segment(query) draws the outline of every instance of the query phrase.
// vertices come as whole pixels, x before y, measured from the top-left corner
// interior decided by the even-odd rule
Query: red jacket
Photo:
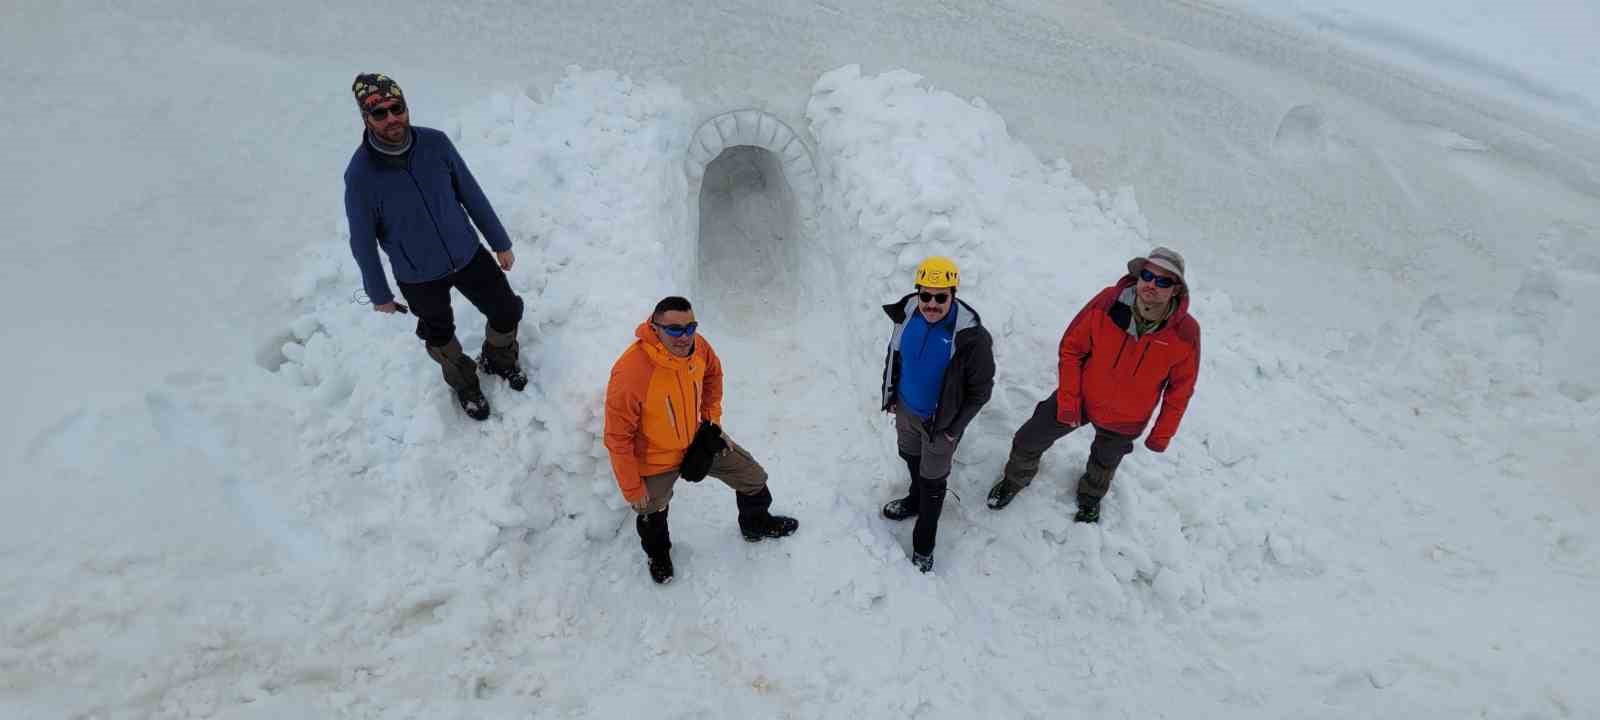
[[[1140,338],[1129,332],[1135,280],[1131,274],[1097,294],[1068,325],[1060,344],[1060,375],[1057,421],[1073,425],[1086,421],[1115,432],[1135,436],[1143,432],[1159,400],[1163,408],[1144,445],[1154,452],[1163,452],[1177,431],[1196,384],[1200,354],[1200,326],[1188,313],[1189,295],[1181,296],[1178,307],[1158,329]]]

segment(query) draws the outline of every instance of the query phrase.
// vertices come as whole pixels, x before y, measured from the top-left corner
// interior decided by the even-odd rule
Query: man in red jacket
[[[1157,247],[1148,256],[1132,258],[1127,264],[1128,274],[1093,298],[1068,325],[1060,344],[1059,386],[1017,431],[1003,475],[989,492],[987,505],[996,511],[1006,506],[1036,475],[1042,454],[1061,438],[1088,422],[1096,430],[1085,472],[1078,480],[1076,522],[1098,522],[1100,501],[1108,491],[1116,469],[1145,428],[1159,400],[1162,410],[1144,444],[1150,451],[1163,452],[1177,431],[1196,384],[1200,353],[1200,326],[1190,314],[1183,256],[1169,248]]]

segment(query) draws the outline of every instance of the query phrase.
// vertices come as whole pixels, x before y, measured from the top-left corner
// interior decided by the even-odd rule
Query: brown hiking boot
[[[443,376],[446,382],[455,392],[458,402],[466,414],[474,420],[484,421],[489,417],[491,408],[479,385],[477,375],[477,364],[463,353],[461,345],[457,339],[453,338],[445,346],[427,346],[427,351],[430,357],[440,364]]]
[[[483,371],[506,379],[512,389],[519,392],[525,389],[528,379],[519,366],[519,345],[515,327],[510,333],[501,333],[491,328],[486,328],[485,339],[479,359],[479,366]]]

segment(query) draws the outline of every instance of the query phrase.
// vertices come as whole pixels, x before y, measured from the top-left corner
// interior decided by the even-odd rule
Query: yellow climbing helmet
[[[924,260],[917,268],[915,277],[917,286],[936,288],[953,288],[959,286],[959,270],[956,264],[949,258],[942,256],[931,256]]]

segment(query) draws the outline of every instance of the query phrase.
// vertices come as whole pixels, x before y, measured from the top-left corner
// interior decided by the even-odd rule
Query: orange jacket
[[[695,335],[695,350],[687,357],[676,357],[662,345],[648,321],[640,324],[635,331],[637,339],[614,363],[606,392],[604,440],[620,490],[629,502],[637,501],[644,493],[643,477],[678,469],[702,419],[721,422],[722,374],[721,362],[704,336]]]

